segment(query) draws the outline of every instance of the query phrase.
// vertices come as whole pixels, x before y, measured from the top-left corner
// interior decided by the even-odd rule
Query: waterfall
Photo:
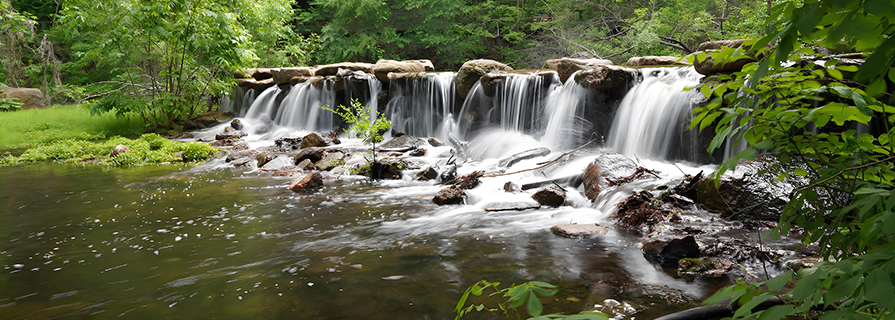
[[[450,116],[456,94],[454,81],[456,73],[409,73],[392,80],[390,84],[390,99],[385,109],[385,114],[392,122],[392,126],[397,131],[416,136],[431,136],[442,137],[438,127]]]
[[[608,147],[624,155],[653,159],[665,159],[673,157],[682,148],[692,148],[696,135],[685,135],[689,125],[691,106],[698,100],[697,92],[684,92],[683,88],[697,86],[701,77],[691,66],[680,68],[642,68],[643,80],[627,93],[613,119],[607,143]]]
[[[263,116],[269,116],[273,111],[275,107],[276,96],[282,91],[276,85],[265,90],[252,102],[250,107],[245,115],[246,118],[253,119],[259,119]]]
[[[325,106],[336,107],[336,98],[335,81],[331,79],[313,78],[305,82],[296,85],[292,87],[289,93],[282,102],[279,111],[274,120],[278,125],[312,131],[328,131],[333,129],[333,115],[331,112],[321,109],[320,106]]]
[[[563,86],[559,92],[554,92],[551,96],[545,111],[547,122],[545,131],[541,141],[562,150],[572,148],[581,140],[581,135],[585,134],[584,129],[588,121],[583,117],[583,113],[590,91],[574,81],[574,74]]]
[[[239,113],[237,114],[241,117],[244,117],[250,108],[250,106],[254,103],[255,97],[255,89],[248,89],[242,97],[242,103],[240,104],[240,108],[238,108]]]

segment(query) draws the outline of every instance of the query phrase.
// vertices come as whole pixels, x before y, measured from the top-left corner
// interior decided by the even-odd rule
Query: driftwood
[[[527,190],[541,187],[549,185],[554,184],[560,185],[565,184],[575,187],[579,186],[583,181],[581,173],[577,175],[569,176],[565,177],[537,182],[522,185],[520,190]]]

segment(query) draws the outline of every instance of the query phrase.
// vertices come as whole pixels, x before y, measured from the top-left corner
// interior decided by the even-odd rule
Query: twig
[[[543,168],[561,159],[562,158],[583,148],[594,142],[597,139],[594,139],[581,146],[571,151],[564,153],[553,160],[546,163],[540,166],[528,169],[518,171],[509,173],[498,174],[486,175],[482,177],[496,177],[509,175],[521,173],[535,170]]]
[[[791,195],[806,189],[812,188],[818,186],[827,182],[847,172],[867,168],[881,163],[888,162],[895,160],[895,156],[893,156],[888,158],[859,166],[843,169],[837,173],[823,180],[813,183],[809,185],[794,189],[791,193]]]
[[[602,58],[607,59],[608,59],[615,56],[627,53],[635,48],[636,47],[632,46],[627,49],[616,53],[611,54]]]

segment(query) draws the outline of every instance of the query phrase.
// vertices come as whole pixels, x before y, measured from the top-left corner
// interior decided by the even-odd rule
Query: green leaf
[[[804,177],[807,176],[808,172],[806,170],[802,169],[794,169],[793,172],[795,175]]]
[[[760,304],[770,299],[774,295],[767,293],[762,293],[744,304],[738,308],[734,315],[734,318],[739,318],[744,317],[752,313],[752,310]]]
[[[532,281],[528,284],[535,286],[543,288],[554,289],[552,288],[557,288],[557,287],[551,284],[543,282],[536,281]]]
[[[788,270],[783,273],[767,281],[766,284],[771,291],[777,292],[781,291],[784,286],[792,279],[793,274],[791,270]]]
[[[795,308],[789,305],[779,305],[775,306],[763,311],[762,310],[757,319],[760,320],[772,320],[785,319],[789,317],[787,317],[795,312]]]
[[[878,78],[869,85],[865,90],[865,91],[868,96],[875,97],[879,96],[886,91],[886,83],[885,78]]]
[[[527,310],[530,316],[540,316],[543,311],[543,306],[542,304],[536,296],[536,295],[531,294],[533,295],[529,295],[527,306]]]
[[[770,149],[774,147],[774,141],[772,140],[765,140],[753,145],[754,148],[759,149],[765,150]]]

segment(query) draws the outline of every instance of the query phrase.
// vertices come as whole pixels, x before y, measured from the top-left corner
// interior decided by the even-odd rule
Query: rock
[[[275,145],[280,152],[288,152],[293,150],[300,149],[301,142],[302,138],[299,137],[295,138],[290,138],[286,137],[284,138],[280,138],[275,140]]]
[[[704,258],[683,258],[678,261],[677,269],[679,275],[689,278],[697,277],[708,278],[719,278],[727,274],[733,268],[733,262],[726,259]]]
[[[314,162],[313,162],[309,159],[304,159],[296,165],[298,167],[304,170],[309,171],[314,169]]]
[[[577,175],[562,177],[553,179],[530,183],[524,184],[521,186],[521,190],[527,190],[537,188],[550,185],[567,185],[572,186],[576,188],[581,185],[582,178],[582,174],[577,174]]]
[[[604,153],[597,157],[593,162],[599,164],[601,171],[601,175],[606,179],[616,180],[634,174],[639,166],[631,159],[623,155],[615,153]]]
[[[238,131],[237,129],[231,126],[226,126],[228,127],[225,127],[223,132],[226,133],[232,133]],[[220,140],[222,140],[221,138]]]
[[[486,96],[491,97],[495,96],[495,87],[500,83],[506,81],[507,73],[494,72],[492,73],[488,73],[480,77],[479,81]]]
[[[238,79],[251,78],[254,73],[257,70],[253,69],[246,69],[242,70],[237,70],[233,71],[233,77],[234,79]]]
[[[262,80],[258,80],[249,83],[249,87],[250,87],[255,90],[259,94],[268,88],[278,84],[274,82],[272,78],[267,78],[269,79]]]
[[[446,183],[453,180],[457,178],[457,166],[455,165],[447,165],[449,166],[445,166],[439,174],[439,180],[438,182],[442,183]]]
[[[432,137],[428,139],[428,143],[432,146],[435,147],[439,147],[444,145],[444,144],[441,140],[437,138]]]
[[[285,68],[271,69],[272,78],[275,83],[290,83],[293,77],[307,77],[314,76],[314,69],[310,67],[287,67]]]
[[[230,162],[234,161],[238,159],[247,158],[247,157],[254,158],[261,152],[257,150],[235,150],[231,149],[227,154],[225,161]]]
[[[543,156],[549,155],[551,151],[549,148],[543,147],[532,149],[518,153],[506,158],[502,159],[498,162],[498,166],[506,168],[512,166],[520,161]]]
[[[681,58],[673,56],[643,56],[641,57],[632,57],[626,62],[626,66],[657,66],[680,65],[688,65],[685,60],[681,60]]]
[[[111,158],[113,158],[121,154],[122,154],[131,150],[131,148],[125,145],[117,145],[111,152],[109,156]]]
[[[798,259],[786,261],[785,265],[789,268],[796,272],[802,269],[809,268],[813,267],[816,264],[824,260],[820,257],[812,256],[810,257],[806,257]]]
[[[583,182],[585,190],[585,196],[592,201],[594,201],[600,193],[601,187],[600,188],[601,172],[600,164],[596,162],[592,162],[587,166],[583,175]]]
[[[744,65],[756,60],[749,58],[732,61],[723,61],[716,65],[714,60],[709,53],[707,54],[704,60],[695,60],[693,65],[697,72],[704,75],[710,75],[720,73],[726,73],[735,72],[741,70]],[[740,47],[746,39],[741,39],[737,40],[731,40],[709,41],[701,43],[698,47],[696,51],[714,51],[721,50],[722,47],[735,48]]]
[[[664,267],[669,268],[677,268],[679,259],[690,258],[700,258],[701,255],[698,244],[693,236],[688,236],[678,239],[673,239],[667,242],[660,240],[655,240],[644,244],[642,249],[647,259],[658,263]]]
[[[290,85],[294,86],[297,84],[303,83],[313,79],[313,77],[305,76],[298,76],[296,77],[292,77],[289,82],[291,84]]]
[[[406,154],[412,157],[421,157],[426,155],[426,149],[422,148],[415,148],[411,150]]]
[[[303,178],[295,182],[286,188],[294,192],[298,192],[307,191],[313,189],[318,188],[323,186],[323,178],[322,174],[318,171],[312,171],[304,176]]]
[[[380,149],[405,149],[416,148],[422,146],[428,142],[424,139],[409,135],[402,135],[392,139],[380,145]]]
[[[243,125],[239,119],[235,119],[231,121],[230,126],[236,130],[242,130],[244,126]]]
[[[503,186],[503,190],[506,192],[512,193],[516,193],[522,191],[520,186],[516,184],[511,181],[509,181]]]
[[[258,81],[268,80],[272,79],[272,76],[271,69],[265,68],[256,68],[254,73],[252,74],[252,78],[253,78]]]
[[[297,166],[292,165],[288,166],[284,166],[274,171],[273,176],[277,176],[288,177],[298,176],[304,173],[304,170]]]
[[[314,76],[333,76],[337,75],[339,69],[344,69],[354,71],[361,71],[365,73],[372,73],[373,64],[365,63],[344,62],[342,63],[333,64],[318,66],[314,71]]]
[[[539,203],[528,201],[523,201],[519,202],[502,202],[490,203],[483,209],[487,212],[514,211],[521,211],[533,209],[538,209],[541,207]]]
[[[547,60],[542,69],[551,69],[556,70],[559,75],[562,82],[565,83],[570,76],[577,71],[588,69],[601,65],[613,65],[612,61],[600,59],[585,59],[564,58],[560,59]]]
[[[201,125],[206,127],[210,127],[233,118],[233,114],[227,112],[215,111],[209,111],[190,119],[190,120],[198,125]]]
[[[741,46],[747,39],[739,39],[735,40],[725,40],[707,41],[699,44],[696,50],[697,51],[719,50],[723,47],[733,48],[737,48]]]
[[[300,150],[298,154],[294,158],[294,163],[299,163],[304,160],[307,159],[312,162],[316,162],[321,160],[326,154],[326,149],[319,147],[309,147]]]
[[[485,74],[496,71],[508,71],[513,69],[502,63],[492,60],[480,59],[478,60],[472,60],[464,63],[458,71],[455,80],[457,93],[461,98],[465,98],[472,87]]]
[[[246,157],[236,160],[232,161],[231,163],[233,166],[240,167],[248,165],[254,163],[254,158],[250,157]]]
[[[231,132],[225,132],[216,134],[215,137],[216,140],[225,140],[235,138],[241,138],[249,135],[244,132],[240,131],[233,131]]]
[[[633,78],[636,71],[629,68],[610,65],[599,65],[592,68],[577,73],[574,80],[579,84],[589,89],[600,90],[607,90],[612,89],[618,86],[627,85]]]
[[[464,198],[465,194],[461,189],[454,187],[450,187],[440,190],[434,198],[433,197],[433,202],[438,205],[455,204],[459,204],[463,203]]]
[[[563,205],[565,202],[565,191],[554,185],[555,186],[548,186],[540,189],[532,195],[532,198],[540,204],[543,205],[557,207]]]
[[[776,173],[764,172],[771,164],[772,159],[765,160],[742,161],[738,164],[735,170],[729,171],[720,179],[720,184],[717,188],[712,178],[704,178],[696,183],[696,196],[694,200],[703,208],[719,212],[722,218],[743,221],[757,220],[778,221],[780,216],[789,200],[788,195],[793,189],[792,182],[802,183],[805,181],[776,181]]]
[[[383,82],[389,82],[390,80],[388,76],[389,73],[401,73],[422,72],[426,71],[426,66],[419,62],[415,61],[405,61],[381,60],[372,66],[372,72],[376,77],[378,79]]]
[[[316,167],[320,170],[324,171],[328,171],[340,165],[344,164],[343,158],[346,157],[344,153],[336,151],[337,152],[330,152],[325,155],[322,159],[316,162]]]
[[[264,164],[259,166],[263,171],[274,171],[286,166],[293,166],[294,164],[291,157],[284,155],[280,155],[268,161]]]
[[[302,138],[301,143],[301,149],[312,147],[325,147],[330,145],[323,137],[316,133],[311,133]]]
[[[271,161],[276,158],[276,155],[271,154],[267,153],[259,153],[256,157],[257,163],[257,167],[262,167],[267,163]]]
[[[23,104],[21,109],[27,109],[44,108],[44,96],[42,90],[31,88],[17,88],[0,86],[1,96],[8,99],[14,99]]]
[[[437,178],[438,176],[438,172],[432,167],[427,167],[427,168],[421,171],[416,175],[417,179],[417,180],[426,181],[433,180]]]
[[[550,229],[553,233],[563,237],[572,238],[587,238],[601,235],[605,235],[608,231],[607,229],[601,226],[592,224],[564,224],[552,226]]]

